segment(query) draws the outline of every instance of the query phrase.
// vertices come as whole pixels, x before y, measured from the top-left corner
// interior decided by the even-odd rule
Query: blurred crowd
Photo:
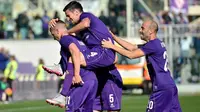
[[[177,47],[173,49],[174,54],[177,54],[173,56],[174,64],[173,69],[174,67],[174,78],[177,83],[199,83],[200,81],[200,38],[195,36],[185,36],[181,37],[179,36],[173,38],[173,46],[177,46]],[[120,2],[118,3],[119,4],[115,3],[114,4],[110,3],[108,7],[109,9],[109,13],[106,17],[102,11],[100,18],[110,29],[113,32],[121,37],[126,37],[126,6]],[[153,18],[158,20],[159,26],[172,25],[189,25],[190,22],[197,18],[198,17],[190,17],[186,14],[179,12],[181,13],[175,13],[172,11],[168,11],[160,10],[153,13],[157,17]],[[142,24],[142,22],[146,19],[152,18],[150,14],[139,4],[135,1],[134,4],[134,10],[132,19],[135,25],[136,24]],[[160,28],[158,33],[162,33],[163,36],[166,29],[162,28]],[[194,1],[188,4],[194,5],[199,4],[197,1],[198,0],[192,0]],[[183,32],[186,31],[187,27],[182,28],[182,29],[178,27],[178,31],[183,30]],[[159,2],[156,2],[159,3],[154,5],[160,6]],[[163,38],[162,37],[163,41],[167,41]]]
[[[0,47],[0,72],[3,72],[5,70],[6,66],[9,61],[9,59],[10,55],[8,50],[2,47]]]
[[[23,64],[19,62],[18,62],[15,56],[16,55],[11,55],[8,50],[2,47],[0,49],[0,104],[1,102],[6,104],[13,101],[13,95],[15,92],[17,88],[15,84],[14,86],[14,81],[17,80],[19,81],[21,76],[22,78],[23,76],[23,74],[20,74],[18,70],[19,70],[20,64]],[[48,77],[46,77],[45,73],[42,67],[44,65],[44,61],[41,57],[38,61],[38,64],[35,70],[35,72],[33,82],[36,82],[36,90],[37,90],[41,89],[41,82],[47,81],[52,79],[48,79]],[[32,77],[27,73],[26,76]],[[25,77],[22,79],[25,80]],[[22,69],[21,67],[20,69]],[[24,69],[26,68],[22,68]],[[25,71],[27,70],[23,70]]]
[[[33,17],[30,17],[28,16],[26,11],[19,14],[16,19],[13,19],[10,14],[7,16],[6,16],[2,13],[0,13],[0,39],[22,39],[20,40],[29,39],[34,39],[45,38],[49,38],[48,29],[48,23],[50,19],[55,18],[60,18],[60,16],[58,12],[56,10],[53,17],[49,17],[47,13],[49,12],[45,11],[44,10],[44,15],[41,16],[39,15],[38,14]]]
[[[157,17],[161,25],[162,24],[188,24],[189,22],[187,15],[182,13],[176,14],[174,12],[170,11],[159,11],[159,13],[157,13]]]
[[[12,88],[13,84],[12,83],[16,78],[16,74],[18,66],[18,64],[14,55],[10,55],[9,51],[6,49],[2,47],[1,49],[0,47],[0,73],[2,73],[4,74],[0,76],[0,101],[10,101],[8,100],[12,101],[13,97],[12,92]]]

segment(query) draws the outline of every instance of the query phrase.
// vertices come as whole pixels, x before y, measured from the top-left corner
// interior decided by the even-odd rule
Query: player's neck
[[[156,39],[156,34],[152,34],[150,37],[149,41]]]
[[[64,31],[62,35],[62,36],[67,35],[68,35],[70,34],[66,31]]]

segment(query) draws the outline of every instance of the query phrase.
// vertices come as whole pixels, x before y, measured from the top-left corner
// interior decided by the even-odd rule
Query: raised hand
[[[55,19],[51,19],[48,24],[49,24],[50,27],[54,27],[56,25],[56,21],[60,20],[57,18]]]

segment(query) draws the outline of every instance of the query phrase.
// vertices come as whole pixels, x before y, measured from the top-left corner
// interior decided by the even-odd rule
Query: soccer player
[[[95,112],[106,110],[114,112],[120,111],[121,107],[122,86],[122,80],[118,71],[115,66],[110,66],[108,69],[108,67],[96,69],[95,72],[98,78],[98,92],[94,103],[90,102],[90,105],[94,104],[93,107],[94,110],[99,110]],[[55,98],[51,99],[46,99],[47,103],[58,106],[62,108],[65,107],[65,100],[64,102],[65,97],[67,98],[69,97],[65,94],[67,93],[68,87],[66,87],[67,83],[68,83],[71,81],[68,75],[67,75],[64,80],[64,85],[62,89],[61,94],[58,94]],[[65,65],[66,64],[62,64],[63,61],[61,60],[61,65]],[[82,47],[84,50],[86,49]],[[61,66],[62,68],[65,66]],[[84,51],[83,52],[84,54]],[[67,77],[69,78],[66,78]]]
[[[80,3],[75,1],[73,1],[68,4],[67,4],[63,10],[68,20],[72,22],[72,24],[77,24],[66,32],[71,33],[78,33],[83,41],[89,49],[85,51],[84,56],[86,57],[85,59],[86,65],[86,69],[93,70],[97,69],[98,68],[105,67],[110,68],[108,69],[106,74],[109,75],[110,79],[105,79],[109,77],[104,77],[104,72],[102,73],[100,72],[95,74],[103,76],[99,76],[98,80],[101,82],[99,79],[103,79],[107,81],[104,84],[101,89],[102,91],[98,93],[100,93],[105,92],[109,87],[112,94],[110,96],[107,94],[101,94],[103,98],[103,101],[97,100],[100,101],[95,103],[98,104],[103,107],[102,102],[109,102],[109,98],[115,98],[114,99],[112,103],[111,101],[112,106],[106,110],[112,111],[116,111],[120,110],[121,106],[122,86],[118,86],[118,85],[122,85],[122,82],[121,77],[119,73],[114,64],[116,60],[115,56],[115,52],[113,50],[104,48],[101,46],[101,42],[103,39],[107,39],[107,41],[109,37],[112,41],[112,39],[111,35],[106,26],[104,23],[91,13],[83,12],[83,9]],[[49,23],[50,26],[53,27],[55,26],[58,19],[52,19]],[[117,91],[120,95],[115,94]],[[102,71],[104,70],[99,70]],[[114,107],[113,105],[114,102]]]
[[[64,7],[63,11],[64,11],[66,16],[69,21],[76,25],[67,31],[69,34],[74,33],[78,33],[81,38],[81,39],[90,50],[87,50],[85,58],[86,57],[87,57],[86,62],[87,69],[93,69],[91,70],[101,67],[106,67],[114,64],[115,60],[115,53],[113,50],[104,48],[101,45],[101,41],[104,39],[108,40],[109,37],[113,42],[114,42],[109,31],[104,23],[91,13],[83,12],[83,9],[80,3],[76,1],[72,1]],[[56,21],[59,19],[52,19],[49,23],[50,27],[54,27],[56,25]]]
[[[93,106],[89,103],[93,102],[96,95],[97,87],[98,81],[97,83],[96,75],[91,71],[80,68],[80,53],[85,49],[81,49],[81,46],[77,39],[67,34],[66,31],[67,31],[65,23],[63,21],[59,20],[54,28],[50,28],[50,31],[53,36],[55,40],[59,41],[59,42],[61,46],[61,66],[63,71],[68,71],[67,75],[65,76],[66,80],[64,81],[64,85],[70,87],[69,92],[66,88],[62,90],[60,94],[53,99],[58,99],[56,100],[47,100],[48,104],[49,103],[55,104],[60,106],[60,102],[55,102],[57,101],[61,101],[65,100],[65,95],[66,97],[66,112],[74,112],[78,111],[87,112],[92,112],[93,110]],[[81,77],[85,84],[81,85],[72,85],[72,81],[76,76]],[[69,58],[71,57],[73,63],[68,63],[70,62]]]
[[[115,67],[114,65],[112,68],[100,68],[95,71],[98,81],[98,87],[97,94],[95,100],[93,104],[93,112],[101,112],[105,111],[110,112],[119,112],[121,109],[121,105],[122,89],[123,85],[122,83],[122,79],[119,72],[118,71]]]
[[[139,48],[138,49],[136,45],[133,45],[113,35],[114,40],[118,43],[126,49],[124,49],[116,46],[110,41],[111,40],[107,41],[106,40],[102,41],[102,46],[108,48],[110,48],[123,55],[131,59],[137,58],[142,56],[146,56],[147,64],[147,65],[151,79],[153,86],[153,92],[150,97],[148,106],[147,107],[146,111],[149,112],[180,112],[182,111],[179,103],[178,97],[178,93],[177,88],[171,76],[170,72],[168,68],[168,60],[166,48],[164,43],[158,39],[156,35],[158,30],[158,25],[155,21],[151,20],[146,20],[142,25],[139,31],[140,32],[140,36],[142,40],[146,41],[146,44],[145,44]]]

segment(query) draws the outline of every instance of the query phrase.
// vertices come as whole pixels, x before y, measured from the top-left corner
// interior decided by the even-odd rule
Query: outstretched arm
[[[143,51],[142,50],[137,48],[138,49],[132,50],[127,50],[123,48],[117,46],[113,44],[112,43],[110,39],[109,41],[103,40],[102,42],[102,46],[106,48],[110,48],[114,50],[120,54],[125,56],[131,59],[132,59],[144,56],[145,55]]]
[[[121,39],[115,35],[110,31],[111,34],[114,40],[120,45],[124,48],[130,51],[134,50],[138,48],[136,44],[132,44],[122,39]]]
[[[74,33],[76,33],[89,27],[90,27],[90,22],[91,22],[89,18],[84,18],[82,21],[70,29],[68,31],[69,34]]]

